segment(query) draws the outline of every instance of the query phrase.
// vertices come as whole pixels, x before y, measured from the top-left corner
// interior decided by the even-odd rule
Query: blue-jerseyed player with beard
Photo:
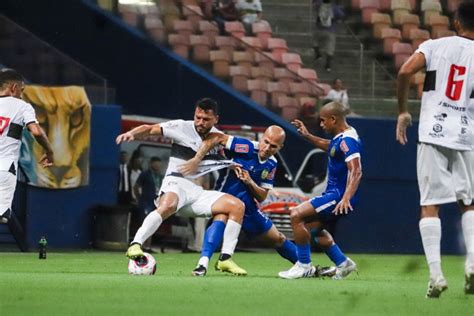
[[[290,215],[297,251],[298,260],[290,270],[280,272],[279,277],[287,279],[295,279],[309,276],[312,272],[310,245],[310,234],[307,228],[308,222],[313,222],[319,227],[320,235],[332,239],[329,233],[323,229],[326,222],[335,220],[353,210],[353,205],[356,201],[355,196],[362,176],[361,159],[361,141],[355,129],[346,123],[346,108],[338,102],[331,102],[323,107],[320,112],[320,124],[324,131],[333,136],[332,140],[321,138],[310,134],[303,123],[297,119],[291,123],[297,127],[301,135],[317,147],[329,153],[328,170],[328,182],[325,192],[321,195],[304,202],[292,209]],[[356,264],[349,258],[344,255],[337,245],[333,241],[333,245],[325,252],[336,263],[337,269],[333,279],[342,279],[356,269]]]

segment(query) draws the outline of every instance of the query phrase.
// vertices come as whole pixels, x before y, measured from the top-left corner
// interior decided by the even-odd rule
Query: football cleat
[[[352,272],[357,270],[357,266],[356,263],[349,258],[347,258],[344,262],[337,266],[335,273],[332,277],[333,280],[339,280],[343,279],[349,275]]]
[[[207,268],[202,265],[199,265],[192,271],[192,275],[195,276],[201,277],[205,276],[207,272]]]
[[[426,298],[439,298],[442,292],[443,292],[448,289],[448,285],[446,280],[442,276],[435,279],[430,279],[429,284],[428,282],[428,287],[426,295]]]
[[[218,260],[215,265],[215,270],[223,272],[227,272],[237,276],[245,276],[247,275],[247,271],[238,266],[232,259],[222,260]]]
[[[316,269],[311,263],[305,264],[301,264],[303,263],[296,262],[293,267],[286,271],[282,271],[278,273],[278,274],[280,278],[289,279],[307,278],[316,276],[315,275]]]
[[[131,259],[136,259],[144,256],[144,253],[139,243],[133,243],[128,249],[126,253],[126,256]]]
[[[334,266],[330,266],[324,267],[316,266],[315,278],[316,277],[333,277],[336,273],[337,269],[338,268]]]
[[[465,276],[465,284],[464,291],[465,289],[465,294],[474,294],[474,265],[468,266],[466,263]]]

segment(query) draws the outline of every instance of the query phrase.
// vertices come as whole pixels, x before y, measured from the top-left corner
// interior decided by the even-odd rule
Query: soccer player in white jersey
[[[441,222],[439,218],[439,205],[457,201],[462,213],[462,229],[467,252],[465,264],[465,294],[474,294],[474,140],[474,2],[464,2],[459,5],[454,23],[458,36],[425,41],[401,68],[398,75],[398,101],[399,113],[395,138],[403,145],[407,143],[406,129],[411,123],[411,117],[407,110],[407,102],[410,78],[418,71],[426,67],[426,75],[419,124],[419,142],[417,152],[417,174],[420,193],[421,217],[419,225],[423,246],[430,272],[430,277],[426,298],[438,298],[448,287],[441,268],[440,244],[441,238]]]
[[[141,246],[145,240],[154,234],[164,220],[177,212],[183,215],[198,217],[211,217],[222,214],[228,217],[227,225],[223,233],[223,242],[221,250],[221,255],[216,266],[218,270],[236,275],[247,275],[246,271],[240,267],[231,259],[237,243],[245,208],[243,203],[238,199],[228,194],[216,191],[206,190],[192,182],[190,177],[182,175],[178,169],[181,164],[193,157],[204,139],[211,132],[221,132],[213,126],[218,123],[218,106],[216,102],[208,97],[197,101],[193,121],[175,120],[153,125],[142,125],[118,136],[116,140],[117,144],[126,141],[131,141],[147,135],[162,135],[173,140],[170,160],[162,184],[156,204],[157,208],[146,217],[142,225],[137,232],[127,252],[128,258],[137,258],[143,256]],[[218,155],[218,148],[213,148],[202,162],[201,174],[211,171],[217,166],[226,167],[230,164],[219,164],[219,160],[215,160]]]
[[[21,100],[21,95],[24,89],[24,78],[16,71],[12,69],[2,69],[0,72],[0,223],[7,223],[11,213],[11,206],[16,186],[19,155],[23,128],[26,127],[40,145],[44,148],[45,152],[39,163],[44,167],[50,167],[54,161],[52,148],[46,135],[38,123],[33,107],[28,103]]]

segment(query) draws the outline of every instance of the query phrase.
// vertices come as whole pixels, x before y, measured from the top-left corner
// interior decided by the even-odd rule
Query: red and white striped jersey
[[[419,141],[458,150],[474,150],[474,40],[458,36],[454,36],[433,40],[429,40],[421,44],[417,51],[425,56],[426,64],[426,75],[423,92],[419,126]]]
[[[28,124],[33,122],[37,123],[35,112],[33,108],[29,103],[17,98],[9,96],[0,96],[0,170],[7,171],[11,169],[13,164],[16,171],[18,162],[23,128]]]

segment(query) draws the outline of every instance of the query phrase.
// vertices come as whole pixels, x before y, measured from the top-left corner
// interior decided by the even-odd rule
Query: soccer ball
[[[144,256],[136,259],[131,259],[129,260],[128,269],[129,274],[134,275],[154,275],[156,271],[156,261],[152,255],[148,253],[144,253]]]

